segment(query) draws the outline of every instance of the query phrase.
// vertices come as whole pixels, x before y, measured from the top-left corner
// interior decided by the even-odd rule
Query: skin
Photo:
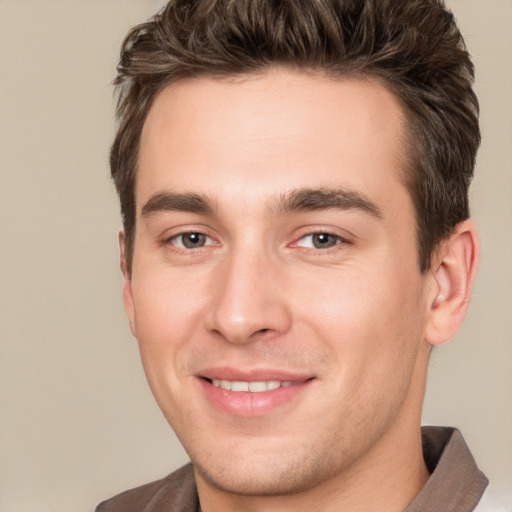
[[[128,272],[121,239],[125,307],[133,334],[139,342],[144,369],[155,398],[193,461],[203,511],[403,510],[429,478],[421,455],[420,418],[430,346],[445,341],[454,334],[464,317],[477,259],[476,233],[470,221],[461,224],[435,254],[431,271],[420,274],[412,200],[399,177],[405,163],[402,110],[396,98],[383,85],[367,80],[334,81],[320,76],[276,69],[261,75],[225,80],[204,78],[174,83],[158,95],[143,129],[136,187],[137,218],[132,271]],[[289,399],[259,414],[239,414],[219,409],[203,390],[211,385],[202,377],[212,371],[238,371],[248,375],[285,372],[309,379]],[[303,190],[335,191],[367,201],[375,211],[349,201],[329,208],[296,209],[282,199]],[[208,201],[191,204],[190,193]]]

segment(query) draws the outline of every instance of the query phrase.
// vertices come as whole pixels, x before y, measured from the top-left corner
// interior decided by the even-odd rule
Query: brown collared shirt
[[[457,429],[446,427],[422,427],[422,434],[424,459],[431,476],[422,490],[403,512],[470,512],[474,510],[481,498],[488,483],[487,478],[478,468],[461,434]],[[192,465],[187,464],[165,478],[122,493],[102,503],[96,508],[96,512],[200,512],[199,503]]]
[[[404,512],[469,512],[474,510],[481,498],[488,484],[488,480],[478,468],[472,455],[460,432],[456,428],[442,427],[422,427],[423,454],[424,459],[431,476],[423,488],[413,501],[406,508]]]

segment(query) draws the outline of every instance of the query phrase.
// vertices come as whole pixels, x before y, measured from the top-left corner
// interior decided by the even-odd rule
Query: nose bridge
[[[267,332],[282,333],[289,328],[290,317],[284,299],[279,292],[279,285],[277,281],[277,263],[263,246],[256,247],[256,244],[246,243],[234,248],[220,265],[215,281],[217,292],[208,312],[207,319],[207,329],[220,333],[228,341],[234,343],[243,343],[251,341],[257,333]]]

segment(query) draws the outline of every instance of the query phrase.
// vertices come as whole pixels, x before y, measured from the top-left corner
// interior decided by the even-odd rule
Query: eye
[[[304,236],[295,244],[299,247],[318,249],[328,249],[343,242],[349,242],[338,235],[329,234],[331,233],[319,232],[321,233],[312,233]]]
[[[184,233],[174,236],[167,241],[171,242],[174,245],[179,248],[186,249],[196,249],[204,247],[209,245],[213,245],[215,243],[211,238],[204,234],[199,232],[191,232],[187,233]]]

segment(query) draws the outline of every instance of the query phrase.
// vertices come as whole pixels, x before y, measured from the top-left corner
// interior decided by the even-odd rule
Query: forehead
[[[282,70],[273,70],[261,75],[222,79],[202,78],[177,82],[164,89],[157,97],[150,111],[142,132],[136,193],[138,209],[155,192],[168,190],[197,191],[214,194],[221,199],[246,194],[252,198],[282,194],[294,188],[345,187],[367,194],[373,191],[382,195],[393,193],[382,186],[386,181],[401,186],[399,177],[404,164],[404,116],[398,100],[387,88],[375,81],[359,79],[334,80],[323,76]]]

